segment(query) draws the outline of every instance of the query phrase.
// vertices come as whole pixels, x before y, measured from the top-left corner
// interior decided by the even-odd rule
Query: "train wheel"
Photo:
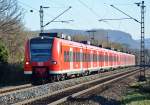
[[[86,71],[85,74],[87,76],[90,74],[89,71]]]
[[[55,77],[56,81],[58,81],[62,78],[61,77],[60,75],[56,75]]]
[[[57,81],[55,80],[55,76],[53,75],[50,76],[50,81],[53,82]]]
[[[59,75],[52,75],[50,78],[51,82],[55,82],[60,80],[61,78],[61,76]]]
[[[65,80],[66,76],[65,78],[65,74],[61,74],[60,80],[62,81]]]
[[[82,78],[84,75],[85,77],[85,72],[81,73]]]

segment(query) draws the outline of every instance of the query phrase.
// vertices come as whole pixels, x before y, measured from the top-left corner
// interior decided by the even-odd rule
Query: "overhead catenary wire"
[[[100,17],[99,14],[98,14],[90,7],[82,1],[80,0],[78,0],[80,4],[82,4],[84,6],[94,14],[95,16],[99,18]]]
[[[118,18],[114,19],[101,19],[98,21],[102,21],[111,20],[124,20],[133,19],[131,18]]]
[[[141,23],[141,22],[131,16],[119,9],[113,5],[109,5],[114,8],[125,15],[137,22],[140,23]]]
[[[53,19],[49,22],[46,23],[43,27],[44,27],[48,25],[52,22],[58,18],[73,7],[69,6],[71,7],[68,8],[60,14]]]
[[[96,16],[96,18],[102,17],[90,7],[85,3],[83,1],[79,0],[78,1],[78,2],[88,9],[92,14]],[[106,22],[103,22],[106,24],[110,27],[115,28],[113,26]]]

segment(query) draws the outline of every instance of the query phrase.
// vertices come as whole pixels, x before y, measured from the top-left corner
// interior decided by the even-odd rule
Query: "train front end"
[[[24,74],[28,75],[28,76],[30,75],[31,77],[31,79],[35,84],[38,80],[38,82],[42,80],[47,81],[50,75],[49,76],[49,71],[51,67],[52,53],[53,42],[54,38],[46,37],[35,37],[37,38],[33,38],[28,41],[25,48],[25,57],[24,70]]]

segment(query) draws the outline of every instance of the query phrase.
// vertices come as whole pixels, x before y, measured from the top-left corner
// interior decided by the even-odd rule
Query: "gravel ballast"
[[[12,93],[6,94],[5,95],[3,94],[0,95],[0,104],[2,105],[6,105],[15,103],[23,101],[29,99],[40,96],[45,95],[49,93],[52,93],[58,90],[63,89],[68,87],[73,86],[77,84],[79,84],[85,82],[90,81],[94,79],[95,79],[111,74],[112,72],[108,72],[110,73],[99,74],[93,75],[77,78],[72,79],[59,82],[51,83],[43,85],[38,86],[28,89],[26,89],[21,91],[17,91]],[[115,73],[119,72],[117,71],[112,71]]]
[[[99,92],[98,90],[92,92],[94,93],[88,96],[84,96],[72,99],[66,102],[61,104],[62,105],[120,105],[121,103],[120,101],[127,91],[128,88],[130,84],[137,82],[137,80],[138,72],[137,74],[124,79],[112,84],[109,86],[108,87],[106,90],[101,91],[101,88]]]

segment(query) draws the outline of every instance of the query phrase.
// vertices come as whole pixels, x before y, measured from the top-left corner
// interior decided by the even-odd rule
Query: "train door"
[[[120,66],[120,52],[118,55],[118,66]]]
[[[76,64],[77,70],[80,70],[80,48],[78,46],[76,49]]]
[[[70,66],[69,68],[69,50],[68,45],[67,47],[64,43],[62,46],[62,52],[63,58],[62,56],[63,60],[62,65],[62,70],[69,70]]]
[[[120,59],[121,57],[121,66],[123,66],[123,56],[122,55],[124,54],[119,54],[121,55]]]
[[[87,67],[89,71],[91,67],[90,55],[91,51],[90,53],[90,48],[89,50],[87,46],[86,53],[86,55]]]
[[[119,54],[117,52],[117,68],[119,65]]]
[[[105,55],[105,65],[107,68],[108,64],[108,52],[106,50]]]
[[[97,51],[93,50],[93,67],[95,70],[97,65],[96,60],[96,52]]]
[[[83,50],[84,49],[80,48],[80,68],[82,72],[84,72],[83,69]]]
[[[70,47],[69,56],[70,61],[69,59],[70,62],[70,69],[72,72],[73,68],[73,49],[74,48]]]
[[[93,69],[93,51],[91,49],[90,54],[90,59],[91,67],[89,68]]]
[[[101,48],[99,51],[99,60],[98,58],[99,62],[99,67],[101,70],[102,64],[102,59],[101,52]]]
[[[112,52],[112,67],[114,67],[114,52]]]
[[[116,67],[118,67],[118,52],[116,55]]]
[[[73,49],[73,67],[75,70],[78,69],[77,60],[77,56],[76,58],[77,55],[76,54],[77,50],[75,46]]]
[[[88,67],[87,66],[88,64],[87,63],[86,54],[87,50],[85,46],[83,46],[82,61],[83,63],[83,70],[86,71]]]
[[[101,57],[102,59],[101,63],[103,68],[105,67],[105,54],[104,49],[101,53]]]
[[[107,66],[110,67],[110,51],[107,51]]]
[[[117,67],[117,54],[115,52],[115,67]]]
[[[99,52],[97,50],[97,61],[96,59],[97,65],[98,70],[99,68]]]
[[[112,52],[110,50],[109,57],[109,66],[112,67]]]

